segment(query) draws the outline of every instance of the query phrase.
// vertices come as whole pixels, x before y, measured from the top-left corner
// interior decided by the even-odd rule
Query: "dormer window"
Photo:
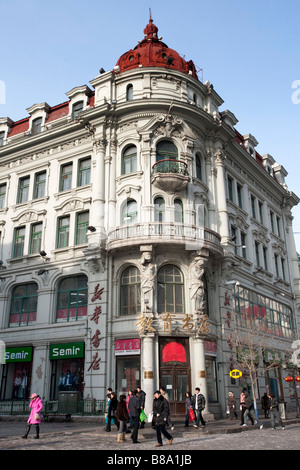
[[[132,101],[133,99],[133,86],[134,85],[130,84],[127,86],[126,93],[126,100],[128,101]]]
[[[0,132],[0,147],[3,146],[4,142],[5,134],[5,132]]]
[[[72,112],[72,119],[76,119],[79,114],[83,109],[83,101],[80,101],[78,102],[73,105]]]
[[[42,122],[42,118],[36,118],[32,123],[32,135],[36,135],[40,133],[41,132]]]

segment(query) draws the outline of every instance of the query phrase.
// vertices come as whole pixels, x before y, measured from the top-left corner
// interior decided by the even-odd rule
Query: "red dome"
[[[153,24],[153,20],[150,18],[149,23],[144,30],[144,39],[133,49],[123,54],[119,59],[116,65],[115,72],[121,72],[132,69],[142,67],[162,67],[168,69],[181,71],[198,79],[194,63],[191,60],[187,62],[174,50],[170,48],[158,38],[158,28]]]

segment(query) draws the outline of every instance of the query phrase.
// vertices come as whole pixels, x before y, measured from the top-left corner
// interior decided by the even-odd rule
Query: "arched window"
[[[133,100],[133,85],[131,84],[129,84],[126,89],[126,100],[129,101]]]
[[[201,156],[198,154],[196,154],[196,177],[197,179],[202,180],[202,167]]]
[[[172,265],[166,265],[159,269],[157,276],[157,283],[158,305],[158,313],[167,313],[174,314],[179,313],[184,313],[184,288],[183,277],[181,272],[176,266]]]
[[[34,324],[36,321],[38,292],[38,285],[35,283],[29,283],[14,287],[12,293],[9,322],[9,326],[25,326]]]
[[[124,225],[132,224],[137,223],[138,216],[137,203],[135,200],[131,200],[127,201],[123,209],[122,214],[122,219],[121,224]]]
[[[61,322],[76,321],[87,315],[88,295],[88,280],[86,275],[79,275],[77,276],[67,277],[61,280],[58,285],[57,302],[56,321]]]
[[[141,312],[141,282],[139,270],[134,266],[130,266],[124,270],[121,277],[120,306],[120,315],[133,315]]]
[[[124,152],[122,158],[122,174],[128,174],[137,171],[137,150],[136,146],[132,145],[131,144]]]
[[[174,204],[174,222],[179,223],[183,223],[184,219],[183,218],[183,204],[181,200],[179,199],[175,199]]]
[[[165,220],[165,202],[163,198],[161,197],[157,197],[154,201],[154,218],[155,222],[164,222]]]
[[[178,150],[177,148],[172,142],[168,141],[161,141],[157,144],[156,149],[156,160],[157,162],[161,160],[169,159],[173,160],[178,159]]]

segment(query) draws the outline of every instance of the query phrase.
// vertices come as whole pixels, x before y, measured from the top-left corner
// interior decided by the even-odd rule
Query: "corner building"
[[[268,388],[292,405],[282,363],[294,340],[298,338],[299,277],[298,260],[293,237],[291,209],[299,200],[285,185],[286,170],[268,154],[261,156],[255,149],[258,141],[250,134],[243,136],[236,130],[237,119],[231,111],[219,111],[223,101],[209,82],[202,84],[192,61],[186,61],[159,38],[158,30],[151,18],[138,45],[120,57],[112,71],[103,71],[87,85],[79,86],[66,93],[67,101],[51,108],[47,103],[35,104],[27,109],[28,117],[14,123],[9,117],[0,119],[0,325],[0,337],[6,347],[6,363],[1,366],[0,401],[28,398],[33,391],[48,400],[56,400],[60,390],[77,390],[82,399],[105,399],[108,386],[120,393],[140,386],[146,393],[146,413],[152,406],[153,390],[163,385],[169,394],[172,416],[185,413],[185,392],[199,386],[206,399],[206,413],[216,417],[225,416],[228,392],[232,390],[237,398],[241,385],[250,384],[246,370],[240,379],[230,378],[230,370],[239,369],[239,357],[232,345],[232,318],[268,316],[267,336],[273,347],[261,351],[255,365],[258,376],[266,362],[278,358],[276,365],[260,377],[254,391],[258,400]]]

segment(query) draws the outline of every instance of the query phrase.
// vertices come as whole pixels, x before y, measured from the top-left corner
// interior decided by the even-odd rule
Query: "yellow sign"
[[[235,369],[231,371],[230,370],[229,376],[235,379],[236,379],[240,378],[242,376],[242,372],[236,369]]]

